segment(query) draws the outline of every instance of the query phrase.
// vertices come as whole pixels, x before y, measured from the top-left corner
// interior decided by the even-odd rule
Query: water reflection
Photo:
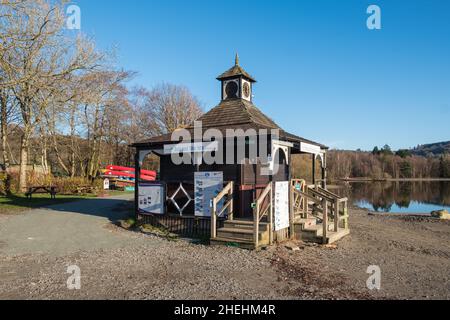
[[[363,183],[361,182],[349,183],[339,190],[340,195],[349,197],[357,205],[378,212],[395,212],[402,213],[406,212],[415,213],[428,213],[434,210],[438,210],[445,209],[450,210],[450,182],[427,182],[421,181],[419,182],[373,182]]]

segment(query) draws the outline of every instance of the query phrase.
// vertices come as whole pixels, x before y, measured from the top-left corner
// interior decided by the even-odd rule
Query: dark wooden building
[[[223,180],[223,188],[230,184],[232,192],[228,192],[228,198],[232,197],[232,216],[234,220],[253,221],[255,214],[255,204],[268,185],[276,182],[291,181],[290,173],[291,155],[296,154],[310,154],[312,161],[311,170],[315,170],[315,159],[320,157],[322,165],[322,183],[326,178],[326,155],[327,147],[321,144],[298,136],[285,131],[253,104],[252,89],[257,81],[241,67],[237,56],[235,65],[217,78],[221,85],[221,100],[219,105],[200,117],[196,123],[189,127],[144,141],[136,142],[133,146],[136,150],[136,172],[138,173],[146,156],[152,153],[160,157],[160,179],[156,184],[160,191],[145,198],[140,190],[144,187],[153,187],[139,180],[136,186],[136,213],[140,219],[146,219],[152,223],[157,223],[175,232],[187,234],[198,233],[208,235],[211,229],[209,216],[197,215],[195,177],[199,173],[220,173]],[[143,200],[149,206],[156,194],[160,196],[156,212],[140,210]],[[176,165],[173,160],[174,152],[180,157],[190,154],[191,161]],[[207,157],[224,159],[208,164]],[[180,142],[180,135],[191,137]]]

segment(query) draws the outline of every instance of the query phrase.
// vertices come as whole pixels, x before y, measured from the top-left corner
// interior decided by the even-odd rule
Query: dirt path
[[[153,236],[130,232],[110,225],[110,221],[125,213],[119,208],[125,202],[121,199],[73,203],[65,208],[32,211],[11,219],[1,220],[1,240],[4,244],[0,251],[0,299],[20,298],[33,299],[265,299],[359,299],[382,298],[431,299],[439,298],[450,299],[449,277],[450,273],[450,223],[427,220],[368,216],[365,210],[351,209],[351,236],[339,242],[336,249],[299,243],[300,251],[289,251],[282,245],[265,251],[253,252],[232,248],[214,247],[192,244],[183,240],[171,241]],[[378,265],[382,272],[381,291],[369,291],[366,286],[368,265]],[[78,265],[81,270],[81,290],[69,291],[66,286],[67,276],[66,272],[69,265]]]

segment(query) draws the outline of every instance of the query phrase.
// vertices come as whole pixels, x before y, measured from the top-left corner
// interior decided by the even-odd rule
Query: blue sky
[[[370,150],[376,145],[390,144],[395,150],[420,144],[450,140],[450,0],[333,1],[316,0],[306,1],[230,0],[226,1],[196,0],[185,1],[103,0],[78,0],[82,15],[82,31],[93,36],[101,48],[117,48],[119,66],[140,73],[133,83],[148,87],[164,82],[186,85],[202,101],[204,109],[208,110],[218,104],[220,99],[220,86],[214,78],[233,65],[235,52],[239,52],[241,65],[259,81],[254,88],[255,104],[287,131],[341,149],[360,149]],[[366,27],[367,7],[372,4],[380,6],[382,14],[382,30],[371,30]]]

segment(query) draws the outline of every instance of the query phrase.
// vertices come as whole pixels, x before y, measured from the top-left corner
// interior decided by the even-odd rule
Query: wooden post
[[[295,237],[295,226],[294,222],[295,216],[294,212],[295,208],[294,203],[294,190],[296,186],[291,184],[290,188],[290,204],[289,208],[290,208],[289,212],[290,226],[290,238],[292,241]]]
[[[231,182],[230,196],[231,200],[229,201],[231,201],[229,209],[229,220],[234,220],[234,182]]]
[[[348,218],[349,220],[348,211],[348,203],[346,200],[344,203],[344,227],[347,231],[349,227],[348,224]]]
[[[273,232],[274,232],[273,227],[273,191],[274,193],[273,187],[273,183],[271,183],[270,202],[270,206],[269,229],[269,241],[270,245],[272,245],[274,241],[274,237]]]
[[[259,204],[257,200],[256,205],[256,207],[254,213],[254,239],[255,249],[257,249],[259,245]]]
[[[312,182],[314,186],[316,183],[315,173],[316,169],[316,156],[314,153],[312,156]]]
[[[303,218],[307,219],[308,217],[308,201],[306,197],[304,196],[302,196],[303,206]],[[302,190],[306,195],[307,191],[306,180],[305,182],[304,180],[304,185],[302,186]]]
[[[322,188],[325,189],[326,189],[327,185],[326,184],[326,168],[324,167],[322,167]]]
[[[339,218],[340,220],[339,211],[339,204],[338,199],[335,199],[334,202],[334,231],[337,232],[339,231]]]
[[[140,153],[141,149],[137,148],[135,156],[135,195],[134,193],[135,200],[135,221],[139,221],[139,190],[140,170],[141,172],[140,163]]]
[[[216,207],[217,209],[216,199],[213,199],[213,205],[211,217],[211,239],[215,239],[217,235],[216,222],[217,217],[216,214]]]
[[[323,214],[323,239],[322,243],[325,244],[327,244],[328,223],[328,208],[327,201],[324,197],[322,200]]]

